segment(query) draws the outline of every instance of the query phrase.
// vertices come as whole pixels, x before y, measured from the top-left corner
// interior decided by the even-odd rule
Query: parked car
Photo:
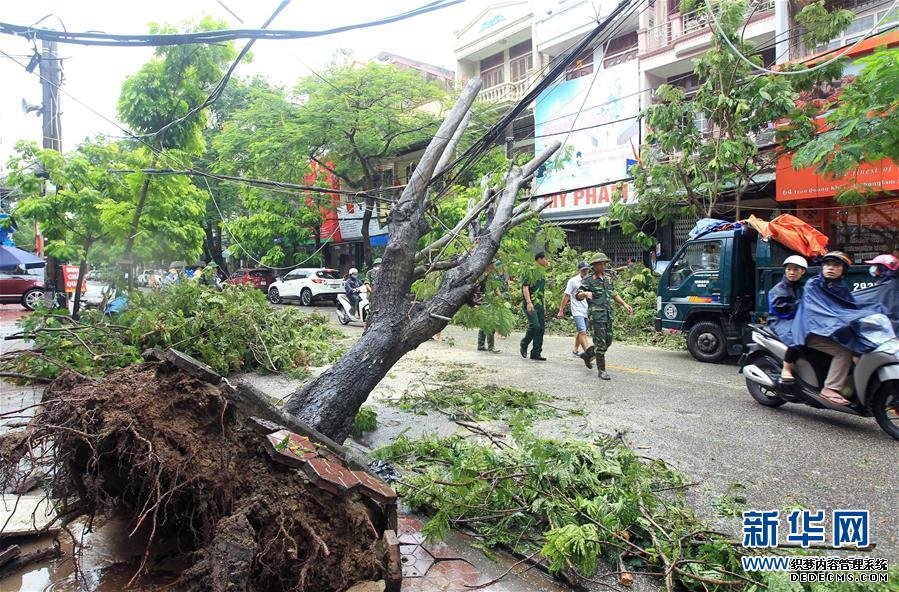
[[[14,304],[18,303],[28,310],[34,310],[44,297],[45,290],[42,276],[24,273],[0,272],[0,304]]]
[[[262,268],[247,268],[235,271],[225,282],[226,284],[237,285],[249,285],[260,289],[266,292],[269,286],[276,280],[274,274],[270,269]]]
[[[341,275],[337,270],[324,268],[297,268],[286,274],[283,278],[279,278],[268,287],[268,298],[273,303],[279,303],[290,300],[298,300],[303,306],[311,306],[316,299],[328,299],[336,303],[337,295],[344,292],[344,281]]]
[[[90,270],[86,275],[86,281],[102,281],[101,270]]]

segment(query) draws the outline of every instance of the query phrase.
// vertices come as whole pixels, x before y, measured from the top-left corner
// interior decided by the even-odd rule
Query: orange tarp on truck
[[[822,255],[827,252],[828,237],[804,221],[790,214],[783,214],[768,222],[758,219],[753,215],[745,222],[759,232],[760,236],[766,240],[771,239],[807,257],[814,257]]]

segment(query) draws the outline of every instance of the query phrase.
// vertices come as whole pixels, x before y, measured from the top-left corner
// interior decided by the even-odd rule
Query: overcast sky
[[[238,66],[235,76],[262,74],[279,83],[289,85],[311,73],[304,64],[319,70],[338,48],[352,49],[358,59],[365,59],[386,51],[452,69],[456,66],[453,58],[454,32],[485,5],[485,0],[469,0],[462,4],[389,25],[307,40],[285,41],[259,41],[253,46],[254,63]],[[5,0],[0,21],[29,26],[48,14],[56,15],[44,20],[40,26],[73,31],[101,31],[109,33],[145,33],[149,22],[178,23],[206,15],[225,20],[232,27],[259,27],[276,7],[280,0],[222,0],[244,23],[240,23],[216,0],[152,0],[145,2],[114,0],[36,0],[17,2]],[[74,97],[61,96],[63,148],[70,149],[86,137],[99,133],[122,134],[115,126],[92,113],[73,99],[78,99],[110,119],[116,120],[116,103],[123,80],[152,56],[151,48],[108,48],[61,44],[58,51],[63,58],[64,90]],[[423,5],[427,0],[293,0],[269,28],[276,29],[321,29],[384,17]],[[4,167],[16,141],[22,139],[41,140],[41,117],[35,114],[23,115],[21,108],[22,98],[35,105],[41,102],[40,80],[0,54],[0,170]],[[2,35],[0,39],[0,49],[26,63],[33,46],[23,39]]]

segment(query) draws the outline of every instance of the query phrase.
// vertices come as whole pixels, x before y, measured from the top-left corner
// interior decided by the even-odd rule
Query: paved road
[[[690,502],[708,517],[716,516],[712,505],[734,482],[744,485],[749,509],[782,509],[795,504],[812,509],[869,508],[871,513],[872,537],[878,546],[876,554],[899,563],[899,466],[899,443],[882,432],[875,421],[791,404],[777,409],[764,408],[752,400],[735,366],[698,363],[688,353],[614,344],[607,357],[612,381],[601,381],[577,359],[570,357],[571,338],[547,337],[544,354],[550,361],[540,363],[522,359],[517,352],[517,335],[497,342],[502,354],[477,353],[475,333],[452,327],[443,336],[452,338],[456,344],[428,342],[406,356],[397,369],[432,368],[435,361],[473,363],[483,368],[471,371],[474,380],[545,391],[556,396],[574,398],[586,411],[590,426],[603,432],[623,432],[627,441],[646,455],[668,461],[699,484],[690,492]],[[715,525],[739,534],[741,524],[735,519],[715,519]],[[349,335],[361,333],[361,328],[343,328]],[[317,307],[318,312],[332,314],[326,307]]]

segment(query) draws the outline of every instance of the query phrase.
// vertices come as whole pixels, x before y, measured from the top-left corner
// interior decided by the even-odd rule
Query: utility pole
[[[39,69],[42,86],[42,124],[43,148],[62,151],[60,117],[59,88],[61,84],[61,64],[58,55],[56,42],[43,40],[39,64]],[[48,303],[56,304],[57,292],[62,287],[62,294],[65,295],[65,282],[61,267],[55,257],[49,256],[47,260],[46,279],[48,291],[47,298]]]

